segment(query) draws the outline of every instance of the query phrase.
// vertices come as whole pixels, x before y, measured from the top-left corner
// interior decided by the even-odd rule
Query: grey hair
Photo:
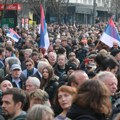
[[[20,60],[16,57],[9,57],[5,59],[5,63],[9,65],[10,68],[13,64],[17,64],[21,65],[21,64]]]
[[[32,52],[32,49],[25,49],[24,52],[29,52],[31,56]]]
[[[96,77],[98,78],[96,79],[103,81],[103,83],[106,79],[110,78],[114,78],[117,79],[113,73],[108,71],[102,71],[98,73]]]
[[[55,58],[57,58],[57,54],[54,52],[49,52],[48,55],[49,58],[49,55],[53,53],[55,56]]]
[[[49,119],[49,120],[53,120],[54,113],[51,108],[45,105],[42,105],[39,104],[35,105],[29,110],[27,115],[26,120],[44,120],[44,116],[46,116],[47,115]]]
[[[42,60],[38,62],[38,67],[37,65],[39,71],[40,68],[42,68],[51,64],[47,63],[49,62],[44,61],[42,61]]]
[[[31,83],[39,88],[40,86],[40,80],[36,77],[28,77],[27,81],[30,81]]]
[[[61,40],[60,39],[56,39],[55,44],[57,42],[61,42]]]

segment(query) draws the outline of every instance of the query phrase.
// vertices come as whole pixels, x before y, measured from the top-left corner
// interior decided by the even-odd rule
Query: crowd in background
[[[113,46],[114,47],[110,48],[101,42],[100,39],[106,25],[105,23],[99,23],[94,26],[88,25],[83,25],[49,24],[48,29],[50,45],[47,51],[39,48],[40,39],[39,30],[36,28],[28,28],[30,30],[20,29],[16,26],[15,30],[21,37],[18,42],[16,42],[8,37],[6,35],[7,30],[3,29],[0,29],[0,96],[0,120],[120,120],[120,114],[119,116],[120,108],[120,72],[119,68],[120,62],[120,48],[118,42],[113,42]]]

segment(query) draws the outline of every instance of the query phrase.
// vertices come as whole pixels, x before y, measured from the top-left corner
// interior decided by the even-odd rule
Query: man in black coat
[[[13,64],[10,69],[10,74],[7,75],[4,79],[4,80],[8,80],[12,83],[13,87],[15,87],[25,89],[25,82],[27,78],[22,74],[21,73],[21,66],[18,64]]]

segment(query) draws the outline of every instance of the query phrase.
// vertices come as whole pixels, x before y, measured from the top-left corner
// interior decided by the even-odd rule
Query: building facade
[[[69,23],[75,23],[88,24],[92,24],[94,19],[93,18],[97,19],[96,20],[95,22],[101,21],[105,21],[108,20],[110,11],[111,1],[112,0],[69,0],[68,8],[67,11],[68,9],[66,20],[64,20],[64,16],[61,21],[63,22],[66,21]],[[55,16],[53,16],[49,15],[51,19],[48,21],[51,22],[52,20],[55,21]]]
[[[74,23],[87,24],[91,24],[95,22],[103,21],[107,21],[109,16],[111,3],[111,0],[69,0],[67,8],[67,14],[66,14],[63,16],[61,16],[61,22],[64,23],[68,23],[72,24]],[[41,2],[44,3],[44,8],[46,8],[49,1],[50,0],[11,0],[10,4],[14,3],[18,3],[22,5],[22,10],[20,11],[15,11],[16,18],[14,18],[15,24],[21,27],[25,27],[27,28],[29,23],[29,25],[34,23],[39,24],[40,20],[40,11],[39,7]],[[57,16],[54,12],[53,10],[52,10],[48,7],[46,10],[46,21],[49,23],[53,22],[57,22]],[[5,2],[5,0],[1,0],[0,3],[4,4]],[[12,16],[10,15],[13,13],[9,14],[9,11],[7,16],[7,14],[6,13],[5,17],[9,17],[8,15]],[[68,0],[64,0],[66,1]],[[63,10],[62,12],[64,12]]]

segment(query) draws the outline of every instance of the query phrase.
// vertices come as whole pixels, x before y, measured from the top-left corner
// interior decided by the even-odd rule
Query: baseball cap
[[[120,51],[120,49],[114,49],[111,51],[111,55],[116,56]]]
[[[11,66],[11,70],[15,70],[16,69],[21,70],[21,66],[18,64],[14,64]]]
[[[90,63],[86,66],[89,68],[93,68],[96,69],[96,64],[94,63]]]
[[[71,64],[68,64],[67,69],[67,71],[72,70],[77,70],[77,65],[73,63],[69,63]]]

